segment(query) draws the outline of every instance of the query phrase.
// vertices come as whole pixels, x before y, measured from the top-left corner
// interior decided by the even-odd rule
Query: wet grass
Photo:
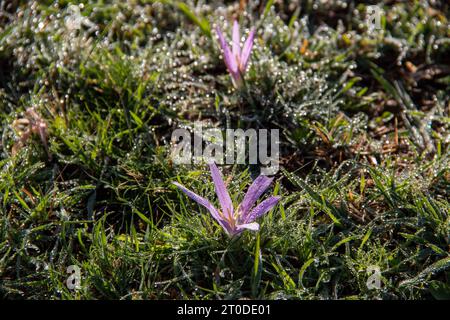
[[[212,1],[208,5],[190,1],[139,1],[131,2],[78,1],[81,17],[77,28],[76,11],[67,1],[1,2],[0,16],[0,297],[11,299],[226,299],[230,298],[303,299],[437,299],[450,298],[450,199],[450,97],[450,53],[449,5],[444,1],[387,1],[377,4],[384,9],[380,29],[369,30],[365,21],[366,5],[350,1],[270,1],[259,4]],[[174,166],[169,155],[171,131],[179,127],[192,128],[197,120],[206,127],[280,129],[282,167],[269,193],[283,196],[279,205],[261,220],[261,231],[230,240],[204,209],[185,197],[169,182],[176,181],[210,199],[215,199],[214,187],[205,166]],[[228,30],[233,17],[238,17],[243,27],[257,26],[257,35],[246,82],[246,92],[235,90],[226,71],[213,30],[216,25]],[[238,203],[259,168],[238,165],[222,167],[233,200]],[[17,143],[27,128],[25,111],[32,106],[47,125],[48,153],[39,134],[32,134],[22,146]],[[69,290],[66,284],[70,265],[81,267],[81,290]],[[371,289],[366,285],[374,267],[381,271],[381,289]]]

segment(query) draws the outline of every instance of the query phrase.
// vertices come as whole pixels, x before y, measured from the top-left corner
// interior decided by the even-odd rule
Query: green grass
[[[69,1],[19,1],[16,6],[2,7],[0,21],[0,297],[10,299],[186,299],[450,299],[450,98],[450,52],[449,5],[444,1],[418,1],[378,3],[385,11],[381,29],[369,32],[364,21],[366,6],[350,0],[344,8],[341,1],[269,1],[260,6],[249,4],[240,10],[233,2],[212,1],[206,6],[193,1],[135,1],[126,5],[119,1],[80,1],[85,22],[80,30],[70,31],[66,24]],[[190,128],[199,120],[205,127],[280,129],[282,168],[268,193],[282,195],[281,203],[261,220],[261,230],[230,240],[208,213],[170,184],[176,180],[207,198],[217,200],[206,166],[175,166],[169,157],[171,132],[178,127]],[[222,27],[238,14],[244,27],[258,26],[258,33],[246,78],[247,92],[235,91],[221,57],[213,30],[216,24]],[[11,153],[21,134],[13,124],[32,106],[47,123],[50,159],[38,135],[33,135],[15,156]],[[238,204],[259,168],[253,166],[222,166],[233,201]],[[73,291],[65,286],[70,264],[81,267],[81,290]],[[381,270],[381,289],[369,289],[366,283],[373,265]]]

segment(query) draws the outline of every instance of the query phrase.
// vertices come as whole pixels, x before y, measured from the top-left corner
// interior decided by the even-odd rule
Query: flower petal
[[[224,56],[224,60],[227,67],[227,68],[234,78],[239,71],[236,59],[233,55],[220,29],[216,27],[216,31],[219,38],[219,42],[223,52]]]
[[[240,57],[241,53],[240,42],[240,38],[239,25],[237,21],[235,20],[233,24],[232,41],[232,52],[235,57]]]
[[[213,217],[226,232],[230,234],[231,233],[231,229],[228,223],[221,217],[220,216],[216,208],[206,199],[200,196],[186,188],[180,184],[176,182],[171,182],[175,185],[190,198],[206,208],[210,213]]]
[[[255,35],[255,30],[256,29],[252,28],[247,39],[246,40],[243,47],[241,56],[240,61],[239,70],[243,73],[245,72],[248,64],[249,58],[251,54],[252,49]]]
[[[214,162],[211,162],[209,165],[212,177],[214,183],[217,196],[221,205],[223,214],[231,218],[233,217],[233,205],[231,199],[227,190],[221,174]]]
[[[277,204],[281,197],[277,196],[273,196],[269,198],[260,203],[255,209],[254,208],[250,214],[249,214],[244,222],[247,223],[252,222],[266,213],[271,209]]]
[[[242,230],[247,229],[253,231],[258,231],[260,226],[258,223],[254,222],[252,223],[237,225],[236,229],[238,230],[236,231],[244,231]]]
[[[270,178],[264,175],[261,175],[257,177],[249,188],[241,203],[239,208],[241,216],[244,220],[247,215],[260,196],[265,192],[272,182],[274,178]]]

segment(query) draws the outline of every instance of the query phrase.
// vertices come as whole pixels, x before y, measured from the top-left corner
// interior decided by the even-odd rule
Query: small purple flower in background
[[[240,37],[239,24],[235,19],[233,26],[232,37],[232,50],[228,45],[221,31],[217,26],[216,31],[219,38],[219,42],[224,55],[224,60],[227,67],[232,77],[234,86],[237,88],[241,87],[243,82],[242,78],[246,71],[253,45],[255,34],[255,28],[252,28],[247,38],[241,51],[240,42]]]
[[[218,210],[206,199],[198,195],[176,182],[172,182],[189,197],[201,205],[208,209],[212,216],[227,233],[230,237],[241,233],[246,229],[257,231],[259,230],[259,225],[255,220],[265,214],[277,204],[280,199],[280,196],[273,196],[263,201],[252,210],[252,208],[260,196],[265,192],[272,182],[274,178],[268,178],[267,176],[261,175],[256,179],[249,188],[241,204],[234,210],[232,202],[225,185],[222,176],[215,163],[210,163],[210,169],[215,188],[222,210]]]

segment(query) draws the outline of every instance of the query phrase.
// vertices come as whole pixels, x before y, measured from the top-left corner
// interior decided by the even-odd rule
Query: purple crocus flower
[[[234,210],[233,204],[224,183],[222,176],[214,162],[209,165],[216,192],[222,210],[218,210],[206,199],[198,195],[176,182],[172,182],[185,193],[189,197],[201,205],[208,209],[212,216],[227,233],[230,236],[234,236],[247,229],[254,231],[259,231],[259,225],[255,220],[265,214],[277,204],[280,198],[279,196],[272,196],[262,202],[251,210],[258,199],[267,189],[274,179],[263,175],[257,177],[248,190],[241,204]]]
[[[251,53],[252,48],[255,35],[255,28],[252,28],[247,38],[241,51],[240,42],[240,37],[239,24],[235,19],[233,26],[232,37],[232,50],[228,45],[221,31],[217,26],[216,31],[219,38],[219,42],[224,55],[224,60],[227,67],[232,77],[234,85],[238,88],[242,86],[243,81],[242,80],[243,75],[245,74]]]

